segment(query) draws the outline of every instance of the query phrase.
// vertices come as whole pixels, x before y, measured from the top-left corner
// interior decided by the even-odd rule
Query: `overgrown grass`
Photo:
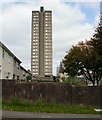
[[[60,104],[59,106],[55,100],[52,100],[50,104],[48,105],[51,107],[55,107],[60,106]]]
[[[20,105],[20,101],[18,97],[13,97],[10,102],[11,105],[16,105],[14,106]]]
[[[41,107],[45,106],[45,102],[43,98],[40,98],[36,100],[35,105],[35,106],[40,107]]]
[[[45,103],[44,99],[40,98],[37,100],[36,100],[35,104],[29,104],[29,101],[27,100],[22,101],[24,102],[20,102],[18,98],[12,98],[14,99],[9,102],[7,102],[3,101],[2,108],[4,110],[19,111],[33,112],[37,112],[44,113],[42,112],[47,113],[68,113],[83,114],[100,114],[100,112],[96,112],[94,109],[94,107],[78,106],[65,105],[61,105],[57,104],[55,100],[54,99],[51,103],[47,104]]]

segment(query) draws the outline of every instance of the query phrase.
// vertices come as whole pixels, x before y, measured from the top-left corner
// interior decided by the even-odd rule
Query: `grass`
[[[64,105],[60,105],[55,102],[57,101],[53,101],[49,104],[45,104],[43,99],[38,99],[35,104],[28,104],[30,103],[26,100],[22,102],[22,103],[18,101],[16,104],[15,100],[16,101],[19,99],[17,98],[13,98],[15,99],[11,100],[11,102],[7,102],[3,101],[2,108],[3,110],[18,111],[34,112],[43,113],[66,113],[81,114],[100,114],[100,112],[98,112],[94,111],[94,107],[78,106]]]

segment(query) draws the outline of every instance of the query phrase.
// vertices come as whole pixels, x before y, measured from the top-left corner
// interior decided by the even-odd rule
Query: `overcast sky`
[[[44,6],[45,10],[52,10],[52,14],[53,32],[52,36],[53,38],[53,73],[55,76],[56,72],[56,68],[59,64],[62,59],[65,55],[67,51],[71,48],[71,46],[76,44],[81,41],[84,41],[91,38],[97,25],[99,21],[100,12],[100,8],[99,1],[93,0],[88,0],[85,3],[84,0],[79,0],[84,2],[74,2],[68,2],[65,0],[34,0],[30,0],[29,2],[26,0],[15,0],[2,0],[4,1],[0,3],[0,29],[0,33],[2,36],[1,41],[19,58],[22,62],[22,66],[26,68],[26,69],[30,69],[31,67],[31,39],[31,16],[32,10],[39,10],[40,6]]]

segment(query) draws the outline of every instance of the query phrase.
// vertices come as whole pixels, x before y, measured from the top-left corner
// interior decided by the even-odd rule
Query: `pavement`
[[[102,116],[101,116],[98,114],[74,114],[60,113],[40,113],[26,112],[20,112],[16,111],[18,112],[14,111],[2,111],[2,118],[89,118],[89,119],[93,118],[98,120],[102,120],[100,118],[102,117]]]

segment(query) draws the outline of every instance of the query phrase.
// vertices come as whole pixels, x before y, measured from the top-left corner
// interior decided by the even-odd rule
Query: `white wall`
[[[12,56],[10,54],[8,51],[8,50],[3,49],[1,45],[0,48],[0,79],[13,79],[13,73],[15,75],[15,79],[17,79],[19,75],[19,79],[25,79],[28,74],[22,69],[20,67],[20,63]],[[23,76],[24,75],[26,76]]]
[[[2,59],[2,70],[1,75],[2,73],[2,79],[7,79],[8,76],[8,79],[12,79],[13,77],[13,57],[6,51],[2,48],[0,51],[2,51],[2,57],[1,55]],[[4,57],[3,54],[3,49],[4,51]]]
[[[1,71],[2,67],[2,49],[0,45],[0,80],[2,77]]]

